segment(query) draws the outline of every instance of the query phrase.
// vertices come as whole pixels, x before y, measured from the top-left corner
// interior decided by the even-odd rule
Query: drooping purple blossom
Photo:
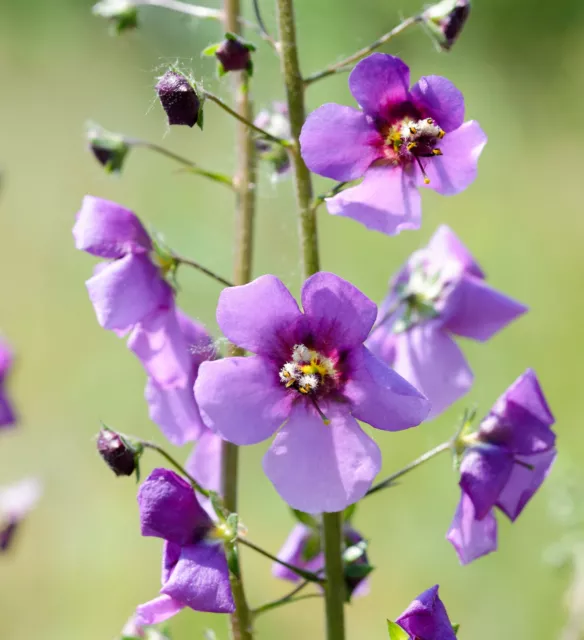
[[[366,344],[370,350],[428,397],[432,406],[430,417],[435,417],[468,391],[473,383],[473,374],[454,338],[458,336],[484,342],[525,312],[527,308],[486,284],[485,275],[467,249],[447,226],[440,226],[425,248],[414,253],[390,283],[389,293],[381,306],[376,326]]]
[[[187,606],[198,612],[229,613],[235,610],[229,579],[228,567],[222,543],[212,535],[215,525],[198,501],[192,487],[175,473],[165,469],[155,469],[141,486],[138,495],[142,535],[159,537],[164,540],[161,595],[153,600],[138,607],[136,613],[141,624],[156,624],[171,617]]]
[[[156,90],[162,106],[168,118],[168,125],[185,125],[192,128],[196,123],[202,128],[202,102],[196,84],[180,71],[176,69],[171,69],[166,71],[164,75],[160,77],[156,86]]]
[[[488,139],[476,121],[464,121],[464,98],[451,82],[440,76],[424,76],[410,89],[409,68],[398,58],[383,53],[374,53],[357,64],[349,78],[349,87],[361,110],[332,103],[325,104],[308,116],[300,137],[302,155],[307,166],[313,172],[338,181],[352,181],[363,177],[363,182],[326,200],[329,213],[355,219],[370,229],[393,235],[405,229],[418,229],[421,221],[421,202],[418,186],[428,187],[443,195],[457,194],[467,188],[476,177],[478,159]]]
[[[376,305],[351,284],[333,274],[321,272],[309,278],[302,289],[303,314],[283,282],[271,275],[265,275],[246,285],[224,289],[218,303],[217,320],[225,336],[233,343],[258,355],[246,358],[236,357],[202,363],[195,385],[195,396],[206,425],[227,440],[239,445],[256,444],[278,432],[263,462],[264,470],[280,494],[291,506],[306,512],[339,511],[363,497],[380,468],[381,458],[379,448],[357,423],[359,419],[379,429],[393,431],[415,426],[425,418],[429,410],[427,399],[362,346],[376,318]]]
[[[38,502],[42,492],[41,484],[37,478],[27,478],[14,483],[0,488],[0,553],[8,550],[14,541],[14,537],[22,522],[35,507]]]
[[[556,456],[555,435],[551,428],[554,421],[534,371],[528,368],[501,396],[481,423],[477,432],[466,437],[468,446],[462,460],[460,485],[462,492],[461,500],[447,536],[455,548],[462,565],[497,549],[497,525],[494,513],[495,506],[512,521],[518,517],[545,479]]]
[[[396,621],[409,635],[412,640],[456,640],[456,636],[444,605],[438,595],[438,584],[418,596],[400,616]]]
[[[13,355],[11,349],[4,341],[0,340],[0,428],[13,426],[16,422],[16,415],[11,401],[8,396],[6,388],[6,382],[11,370],[13,363]]]
[[[278,559],[304,570],[315,573],[321,577],[325,577],[324,568],[325,564],[320,532],[318,528],[312,528],[300,523],[294,527],[277,555]],[[345,575],[346,586],[348,591],[353,597],[367,595],[369,591],[369,584],[366,577]],[[293,582],[301,580],[297,573],[279,563],[273,563],[272,568],[273,577]],[[344,547],[346,549],[358,544],[364,540],[363,536],[349,525],[345,524],[343,529]],[[368,564],[367,555],[364,551],[353,564],[359,565]]]

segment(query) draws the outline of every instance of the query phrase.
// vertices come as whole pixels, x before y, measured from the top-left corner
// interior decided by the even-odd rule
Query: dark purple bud
[[[424,11],[422,15],[422,19],[432,34],[436,39],[439,46],[444,50],[449,50],[453,45],[459,36],[470,13],[470,0],[444,0]]]
[[[104,426],[99,433],[97,439],[97,447],[98,451],[106,463],[117,476],[130,476],[137,470],[139,457],[142,452],[142,445],[133,445],[124,437]]]
[[[119,172],[122,168],[126,156],[129,151],[130,146],[123,136],[108,131],[93,123],[90,123],[87,132],[87,137],[89,144],[91,150],[98,161],[105,169],[107,173]]]
[[[191,127],[198,123],[201,127],[202,117],[202,102],[193,83],[183,74],[175,70],[168,70],[159,80],[156,86],[156,90],[161,103],[168,117],[168,123],[171,125],[185,125]]]
[[[226,34],[226,38],[215,49],[214,53],[220,64],[219,71],[219,76],[227,72],[248,70],[250,73],[252,69],[251,52],[255,50],[254,46],[244,41],[232,34]]]

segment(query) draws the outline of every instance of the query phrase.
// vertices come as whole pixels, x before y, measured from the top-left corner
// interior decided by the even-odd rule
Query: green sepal
[[[236,539],[238,534],[239,518],[238,513],[230,513],[226,520],[226,524],[229,529],[232,533],[232,537],[229,542],[233,543]]]
[[[225,508],[221,496],[217,492],[213,491],[209,491],[209,498],[212,506],[217,516],[222,523],[226,523],[230,515]]]
[[[255,52],[257,49],[255,45],[249,42],[246,42],[242,41],[242,43],[248,51],[253,52]]]
[[[344,571],[344,575],[348,578],[356,579],[360,581],[369,575],[373,571],[375,567],[367,564],[361,564],[353,563],[345,566]]]
[[[321,537],[319,531],[315,530],[310,534],[302,550],[301,557],[303,561],[308,562],[312,560],[318,556],[322,549],[321,541]]]
[[[220,79],[221,78],[226,75],[227,71],[225,69],[224,65],[220,62],[218,60],[217,65],[217,75]]]
[[[454,624],[452,624],[452,629],[455,635],[457,635],[460,627],[460,624],[456,623]]]
[[[247,65],[246,70],[249,77],[251,77],[253,76],[254,66],[253,61],[250,59]]]
[[[388,631],[389,635],[389,640],[409,640],[409,634],[401,627],[397,623],[387,620]]]
[[[210,45],[204,49],[201,53],[201,56],[214,56],[216,51],[220,48],[220,43],[216,43],[211,45]]]
[[[319,529],[320,525],[319,521],[315,517],[310,514],[295,509],[291,509],[294,516],[297,521],[306,526],[313,529]]]
[[[240,580],[241,576],[238,549],[236,545],[232,544],[226,544],[225,547],[227,562],[230,573]]]
[[[356,511],[358,503],[354,503],[350,505],[343,511],[343,521],[347,523],[350,523]]]
[[[198,91],[197,90],[197,94],[199,97],[200,104],[197,118],[197,122],[196,125],[200,128],[201,132],[203,130],[204,118],[204,98],[200,95]]]
[[[226,32],[224,35],[225,39],[232,41],[240,41],[240,39],[237,35],[232,32]]]

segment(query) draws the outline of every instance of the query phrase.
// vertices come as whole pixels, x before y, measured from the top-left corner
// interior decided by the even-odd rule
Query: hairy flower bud
[[[99,453],[110,468],[117,476],[131,476],[138,468],[138,461],[143,449],[140,445],[137,446],[131,443],[120,434],[104,426],[100,431],[97,438],[97,448]]]
[[[436,40],[439,47],[445,50],[450,50],[460,34],[469,15],[470,11],[470,0],[444,0],[428,8],[422,15],[422,19]]]
[[[89,144],[91,150],[98,161],[104,168],[107,173],[119,172],[122,168],[126,156],[131,147],[122,135],[110,132],[106,130],[94,123],[89,123],[87,130],[87,137]]]
[[[119,34],[127,30],[133,29],[138,26],[138,10],[136,5],[130,0],[103,0],[93,6],[93,14],[107,18],[111,22],[114,33]]]
[[[214,54],[219,62],[219,75],[223,75],[227,72],[240,71],[247,70],[250,74],[253,69],[251,57],[251,52],[255,51],[255,47],[249,43],[242,40],[233,34],[227,33],[224,40],[219,44],[214,52]]]
[[[160,79],[156,86],[156,90],[161,103],[168,117],[168,124],[173,125],[185,125],[192,127],[197,123],[202,129],[202,101],[194,84],[183,73],[170,68]]]

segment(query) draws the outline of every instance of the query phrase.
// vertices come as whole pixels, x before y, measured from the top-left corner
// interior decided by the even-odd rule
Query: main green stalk
[[[252,136],[247,126],[239,120],[236,124],[236,169],[234,181],[236,192],[235,223],[234,228],[234,260],[233,281],[235,285],[243,285],[251,280],[253,237],[253,225],[255,209],[255,156]],[[234,640],[253,640],[252,617],[246,598],[242,579],[230,574],[231,584],[236,610],[231,616],[231,635]],[[233,513],[237,513],[238,446],[224,441],[222,460],[222,494],[226,509]],[[234,73],[235,111],[246,121],[253,121],[252,106],[249,98],[247,72]],[[238,35],[240,31],[240,0],[224,0],[224,30]],[[231,347],[230,356],[244,355],[237,347]]]
[[[305,120],[304,85],[299,65],[296,39],[293,0],[277,0],[282,69],[285,83],[292,138],[294,145],[292,157],[297,202],[299,211],[299,233],[304,277],[308,278],[319,270],[319,255],[315,207],[313,207],[313,192],[311,176],[300,154],[299,136]],[[345,636],[344,614],[345,592],[342,558],[342,513],[324,513],[323,518],[323,530],[326,582],[325,591],[327,640],[344,640]]]

